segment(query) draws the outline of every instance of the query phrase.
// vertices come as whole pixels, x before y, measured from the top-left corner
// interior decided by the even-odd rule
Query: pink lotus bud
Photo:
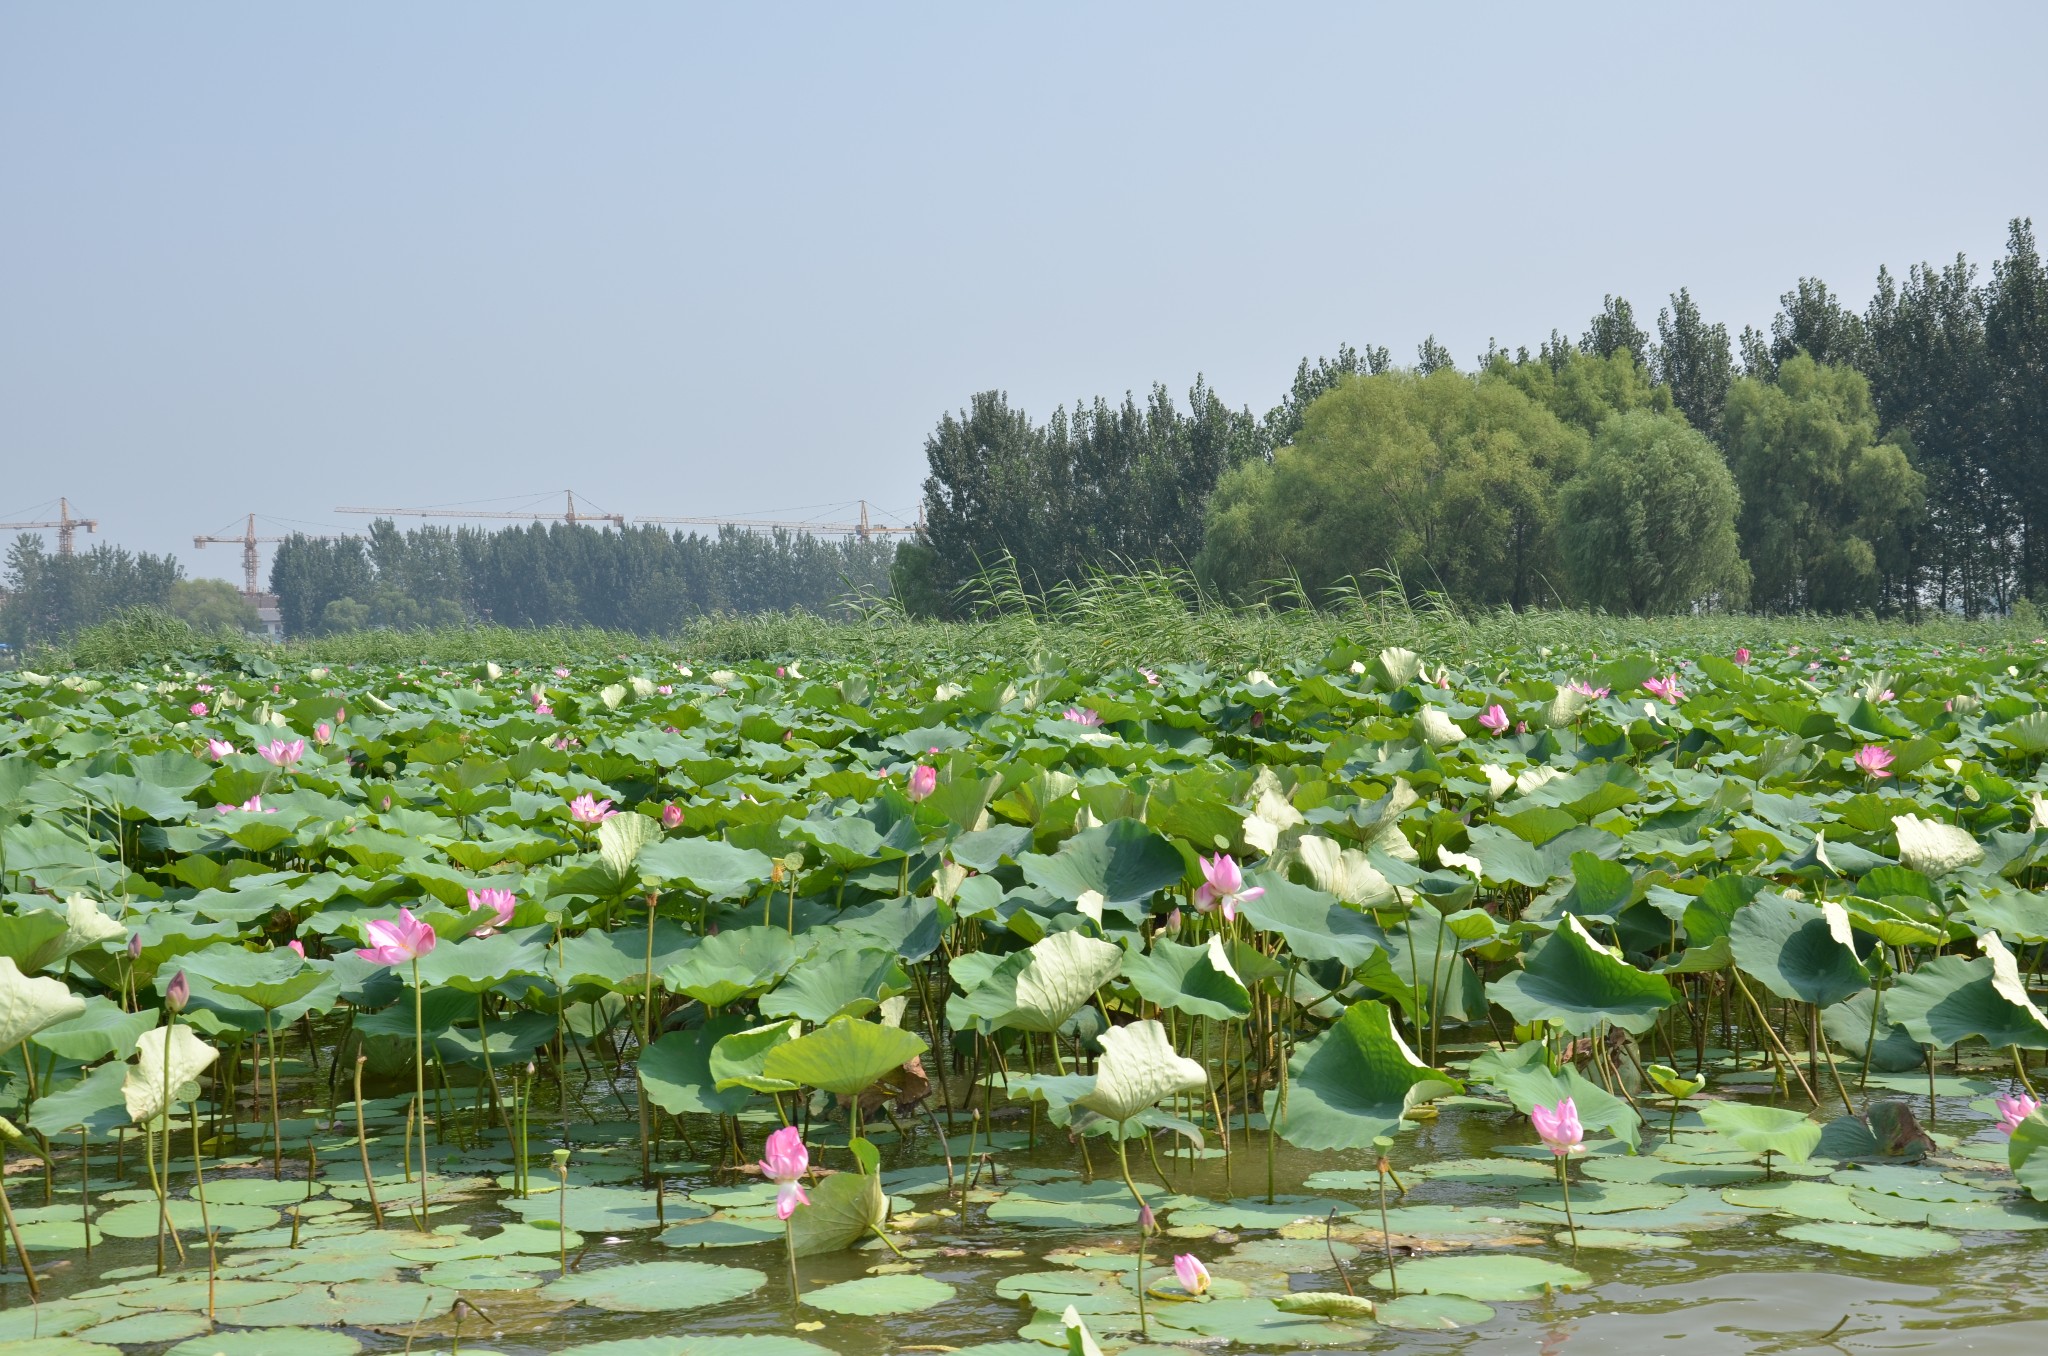
[[[190,1000],[190,985],[184,972],[180,970],[173,977],[166,987],[165,994],[166,1005],[173,1014],[181,1012]]]
[[[304,960],[306,954],[304,946],[302,942],[296,939],[293,939],[287,942],[287,948]]]
[[[907,794],[912,801],[920,801],[929,796],[936,788],[938,780],[938,771],[935,766],[927,764],[917,764],[910,773]]]
[[[208,713],[208,708],[206,703],[202,701],[196,701],[188,708],[190,714],[196,717],[205,717]]]
[[[666,829],[672,830],[681,826],[684,819],[683,809],[675,803],[671,802],[665,805],[661,813],[661,822]]]
[[[131,933],[126,946],[127,953],[131,961],[139,960],[143,950],[143,942],[139,932]]]
[[[1210,1275],[1202,1262],[1191,1254],[1179,1254],[1172,1259],[1172,1267],[1183,1290],[1190,1295],[1199,1295],[1205,1292],[1210,1284]]]

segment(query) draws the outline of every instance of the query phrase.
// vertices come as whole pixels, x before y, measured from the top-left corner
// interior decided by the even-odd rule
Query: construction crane
[[[0,522],[0,530],[31,530],[55,528],[57,532],[58,554],[64,557],[73,556],[75,530],[81,526],[89,533],[95,531],[98,525],[97,520],[74,518],[69,514],[68,499],[59,497],[59,519],[43,521]]]
[[[243,565],[245,577],[244,595],[253,599],[263,592],[259,587],[260,559],[257,547],[262,544],[279,543],[289,540],[291,536],[304,536],[314,540],[332,540],[332,535],[297,533],[286,535],[256,535],[255,513],[247,516],[244,534],[236,536],[218,534],[212,535],[195,535],[193,539],[195,548],[202,549],[209,544],[237,544],[243,547]]]
[[[607,523],[623,529],[626,520],[623,514],[597,513],[578,511],[573,493],[565,490],[565,511],[552,514],[536,510],[524,511],[473,510],[457,507],[435,508],[406,508],[338,507],[335,512],[390,517],[452,518],[459,519],[504,519],[534,521],[559,521],[573,525],[579,523]]]
[[[921,533],[925,529],[921,510],[918,523],[908,526],[881,525],[871,522],[867,500],[859,500],[859,520],[854,523],[808,522],[743,518],[697,517],[636,515],[634,522],[647,523],[723,527],[728,526],[751,530],[783,529],[820,535],[854,536],[863,541],[879,536]]]

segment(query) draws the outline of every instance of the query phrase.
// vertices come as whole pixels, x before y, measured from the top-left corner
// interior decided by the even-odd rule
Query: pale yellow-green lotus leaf
[[[1068,1356],[1103,1356],[1102,1349],[1079,1314],[1076,1306],[1070,1303],[1063,1312],[1062,1323],[1065,1331]]]
[[[652,819],[640,814],[623,813],[612,815],[600,824],[598,834],[601,859],[613,878],[622,881],[628,877],[642,848],[660,835]]]
[[[1462,741],[1466,738],[1464,731],[1456,724],[1444,710],[1433,705],[1423,705],[1415,716],[1415,729],[1430,747],[1438,749],[1445,748]]]
[[[1205,1090],[1209,1082],[1203,1066],[1176,1053],[1162,1023],[1149,1019],[1105,1031],[1100,1039],[1102,1049],[1094,1089],[1076,1100],[1078,1105],[1116,1121],[1126,1121],[1174,1094]]]
[[[1932,879],[1983,860],[1983,848],[1971,834],[1955,825],[1906,814],[1893,817],[1902,864]]]
[[[636,697],[644,698],[653,695],[656,690],[656,685],[650,680],[644,677],[635,676],[629,679],[630,688]]]
[[[1378,657],[1381,668],[1386,674],[1392,687],[1402,687],[1414,681],[1422,672],[1422,661],[1415,652],[1400,647],[1389,647],[1381,651]]]
[[[608,685],[601,689],[599,695],[600,699],[607,709],[615,711],[623,701],[627,693],[627,688],[623,685],[615,683]]]
[[[1516,776],[1502,765],[1490,764],[1481,764],[1480,772],[1488,779],[1489,797],[1496,800],[1517,786]]]
[[[124,939],[128,932],[122,925],[106,915],[95,901],[83,894],[75,894],[67,901],[67,930],[61,944],[64,955],[100,946],[109,941]]]
[[[2009,1002],[2031,1014],[2044,1029],[2048,1029],[2048,1018],[2030,997],[2024,978],[2016,959],[1996,932],[1987,932],[1978,939],[1982,954],[1992,962],[1994,991]]]
[[[1308,870],[1316,888],[1351,906],[1370,908],[1395,903],[1395,892],[1383,875],[1373,867],[1364,851],[1346,848],[1332,839],[1318,835],[1304,835],[1296,843],[1296,854]]]
[[[1559,769],[1548,765],[1534,765],[1516,776],[1515,786],[1519,794],[1527,795],[1547,784],[1568,775]]]
[[[1015,1013],[1027,1020],[1010,1024],[1042,1032],[1055,1031],[1122,968],[1123,949],[1110,942],[1069,930],[1048,935],[1029,948],[1031,958],[1017,976]]]
[[[1242,832],[1247,844],[1264,853],[1274,853],[1283,833],[1306,822],[1305,818],[1287,799],[1270,768],[1261,767],[1253,788],[1253,811],[1243,819]]]
[[[130,1068],[123,1082],[123,1098],[132,1121],[138,1125],[160,1120],[164,1114],[167,1085],[172,1105],[195,1100],[199,1092],[197,1078],[218,1059],[218,1051],[197,1036],[188,1025],[145,1031],[138,1041],[136,1062]],[[170,1066],[167,1073],[165,1063],[167,1048]]]
[[[1568,726],[1583,713],[1590,701],[1586,695],[1568,686],[1560,686],[1546,713],[1546,723],[1553,727]]]
[[[0,1051],[13,1052],[22,1041],[51,1025],[83,1014],[87,1008],[83,998],[74,995],[61,980],[24,975],[11,957],[0,956]]]

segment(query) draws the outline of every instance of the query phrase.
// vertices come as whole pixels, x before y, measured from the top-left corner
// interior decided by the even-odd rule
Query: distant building
[[[255,607],[258,619],[258,632],[265,638],[274,642],[282,641],[284,636],[279,599],[275,593],[251,593],[243,595]]]

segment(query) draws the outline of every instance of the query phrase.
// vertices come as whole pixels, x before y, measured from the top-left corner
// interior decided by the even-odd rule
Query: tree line
[[[364,537],[325,539],[296,535],[280,544],[269,576],[288,635],[337,634],[369,627],[410,628],[484,621],[514,627],[585,625],[646,634],[664,634],[690,618],[714,614],[801,610],[824,614],[850,596],[886,594],[894,548],[889,540],[841,540],[788,531],[759,534],[724,527],[714,537],[642,525],[617,530],[578,525],[524,525],[497,530],[424,526],[401,531],[388,520],[376,520]]]
[[[1767,331],[1709,322],[1683,288],[1644,330],[1628,300],[1610,295],[1576,340],[1557,329],[1533,351],[1490,346],[1466,372],[1432,335],[1407,367],[1375,345],[1300,363],[1291,389],[1262,417],[1230,408],[1199,382],[1184,412],[1158,387],[1144,403],[1080,402],[1039,425],[997,391],[980,393],[926,438],[925,540],[898,556],[896,591],[911,607],[941,614],[968,606],[960,586],[989,564],[1009,560],[1027,588],[1045,589],[1099,569],[1146,563],[1189,565],[1204,585],[1231,599],[1269,595],[1275,584],[1313,595],[1380,572],[1467,603],[1521,607],[1578,604],[1638,613],[1733,605],[1778,612],[2001,613],[2022,599],[2048,603],[2048,285],[2030,221],[2017,219],[1987,278],[1969,259],[1879,273],[1872,299],[1858,312],[1817,278],[1798,279]]]

